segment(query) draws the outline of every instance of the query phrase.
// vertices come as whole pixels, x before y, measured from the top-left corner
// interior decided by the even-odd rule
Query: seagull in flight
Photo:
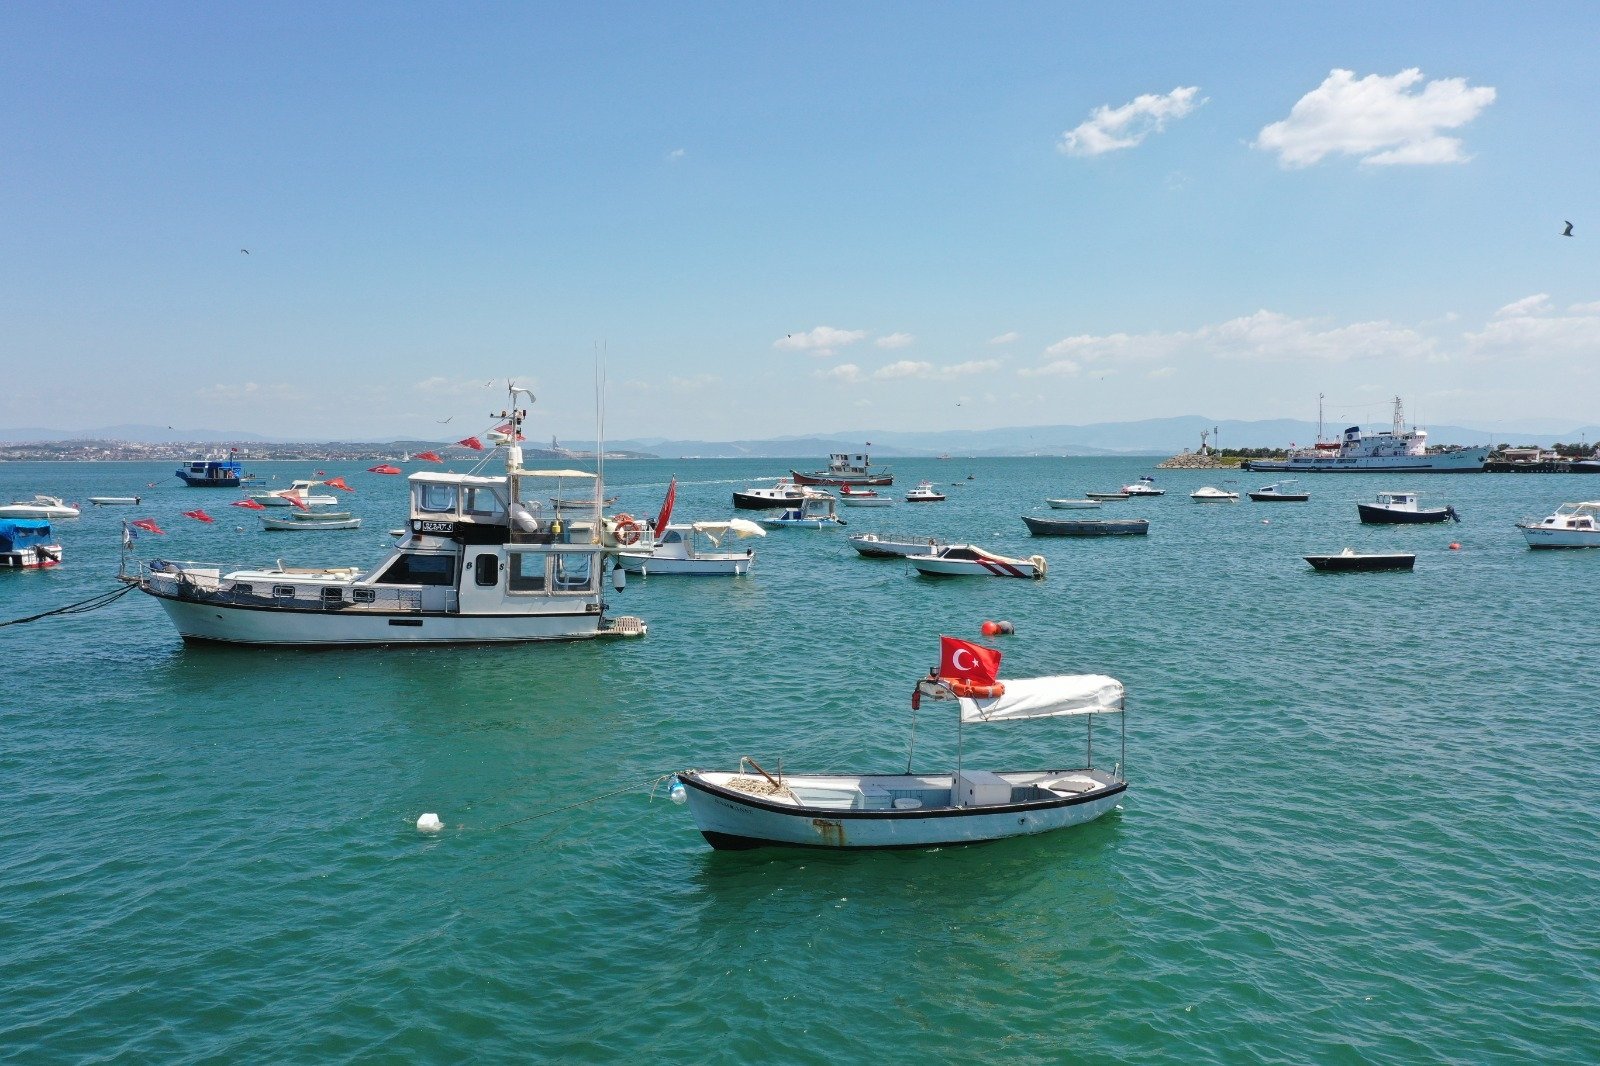
[[[240,251],[243,254],[249,255],[250,254],[249,250],[245,248],[241,248]]]
[[[1569,221],[1565,221],[1565,227],[1562,234],[1564,236],[1569,237],[1573,236],[1572,229],[1573,231],[1573,224]]]
[[[454,416],[451,416],[444,420],[439,420],[438,424],[446,424],[452,420]]]

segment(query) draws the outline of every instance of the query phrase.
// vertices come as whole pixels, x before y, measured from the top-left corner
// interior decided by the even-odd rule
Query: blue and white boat
[[[241,462],[229,452],[191,460],[177,470],[176,475],[190,487],[217,488],[238,488],[245,477]]]
[[[763,517],[757,520],[763,525],[774,528],[790,527],[820,529],[833,528],[847,524],[836,513],[836,501],[831,495],[818,493],[806,497],[786,508],[779,515]]]
[[[62,550],[59,543],[55,543],[50,523],[45,519],[0,519],[0,568],[11,569],[46,568],[54,566],[60,562]]]

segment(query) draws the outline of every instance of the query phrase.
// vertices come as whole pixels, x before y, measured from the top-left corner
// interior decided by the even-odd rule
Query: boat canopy
[[[46,544],[51,537],[51,528],[48,521],[35,519],[0,519],[0,551],[13,551],[39,544]]]
[[[1117,713],[1124,711],[1124,685],[1108,675],[1060,675],[1004,681],[1004,694],[991,698],[958,697],[961,722],[988,722],[1060,716]]]
[[[519,467],[511,472],[521,477],[536,477],[560,479],[566,478],[595,479],[599,476],[592,472],[569,469],[531,469]]]
[[[767,534],[765,529],[756,523],[749,520],[738,518],[725,521],[709,521],[692,523],[692,528],[695,532],[705,534],[715,543],[728,532],[732,532],[741,539],[753,536],[765,537]]]

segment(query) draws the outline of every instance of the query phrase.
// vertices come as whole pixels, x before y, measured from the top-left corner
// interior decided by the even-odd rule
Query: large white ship
[[[1396,396],[1392,428],[1364,435],[1358,425],[1345,428],[1341,439],[1330,441],[1322,440],[1320,402],[1318,442],[1313,446],[1290,451],[1285,459],[1251,460],[1243,464],[1246,470],[1257,471],[1318,473],[1325,472],[1393,472],[1416,473],[1443,472],[1482,472],[1488,457],[1490,445],[1446,448],[1428,452],[1426,431],[1417,427],[1405,428],[1402,400]]]

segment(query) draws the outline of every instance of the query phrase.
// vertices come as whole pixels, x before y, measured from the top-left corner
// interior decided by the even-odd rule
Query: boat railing
[[[146,590],[159,597],[220,605],[339,612],[416,613],[423,611],[422,590],[414,588],[351,584],[347,581],[331,582],[325,579],[334,573],[321,574],[322,580],[310,580],[317,575],[292,573],[252,575],[250,580],[224,579],[220,568],[201,563],[178,563],[156,559],[144,572],[142,582]]]

